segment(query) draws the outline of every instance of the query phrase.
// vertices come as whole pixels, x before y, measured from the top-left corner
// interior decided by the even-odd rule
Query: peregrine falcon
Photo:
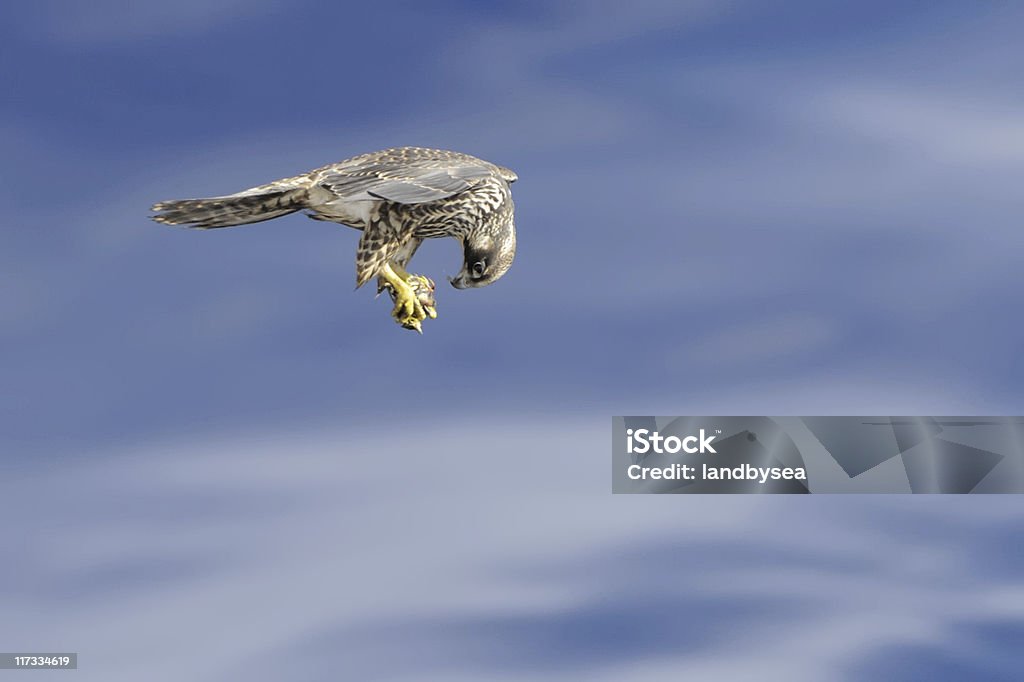
[[[422,320],[436,317],[433,281],[425,276],[408,273],[406,267],[424,238],[455,237],[462,245],[464,260],[461,270],[450,282],[457,289],[483,287],[499,279],[511,266],[516,250],[513,203],[510,186],[518,177],[509,169],[457,152],[415,147],[402,147],[364,154],[299,175],[225,196],[167,201],[153,205],[153,221],[205,229],[256,223],[303,210],[312,218],[344,224],[362,231],[356,253],[356,289],[377,276],[379,292],[387,290],[395,304],[392,315],[401,326],[422,333]]]

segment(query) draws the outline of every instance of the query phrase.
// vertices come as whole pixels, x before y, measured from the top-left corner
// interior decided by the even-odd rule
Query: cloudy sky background
[[[500,9],[462,3],[183,2],[32,3],[0,9],[4,229],[0,231],[0,509],[8,550],[0,571],[0,649],[67,649],[82,653],[81,679],[315,679],[347,673],[360,679],[676,679],[680,672],[738,677],[778,671],[793,679],[1013,677],[1012,656],[1024,613],[1019,500],[849,498],[808,500],[614,498],[608,494],[609,414],[1021,414],[1020,308],[1024,158],[1023,10],[1009,4],[748,2],[524,3]],[[237,230],[197,232],[164,228],[145,219],[154,200],[227,193],[369,150],[405,143],[458,149],[515,168],[520,253],[510,274],[485,291],[439,290],[439,315],[419,338],[394,326],[386,302],[353,290],[356,231],[295,216]],[[459,247],[441,240],[423,247],[414,268],[438,279],[459,269]]]

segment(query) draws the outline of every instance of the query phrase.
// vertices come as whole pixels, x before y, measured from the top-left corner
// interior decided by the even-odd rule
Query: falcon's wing
[[[338,196],[351,201],[381,199],[404,204],[416,204],[444,199],[469,189],[485,178],[497,175],[497,168],[491,164],[467,155],[444,151],[415,148],[401,148],[357,157],[319,170],[314,176],[314,182]]]

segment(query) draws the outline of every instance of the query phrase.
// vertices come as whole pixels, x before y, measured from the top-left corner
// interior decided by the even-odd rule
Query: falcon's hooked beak
[[[463,289],[467,288],[471,286],[467,281],[464,273],[460,273],[457,277],[447,277],[452,286],[457,289]]]

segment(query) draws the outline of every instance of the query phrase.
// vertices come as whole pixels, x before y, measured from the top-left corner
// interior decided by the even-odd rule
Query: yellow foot
[[[387,264],[382,270],[378,279],[378,293],[387,290],[395,305],[392,315],[402,327],[422,333],[421,322],[428,317],[432,319],[437,317],[434,295],[435,286],[433,281],[424,276],[402,272],[402,276]]]

